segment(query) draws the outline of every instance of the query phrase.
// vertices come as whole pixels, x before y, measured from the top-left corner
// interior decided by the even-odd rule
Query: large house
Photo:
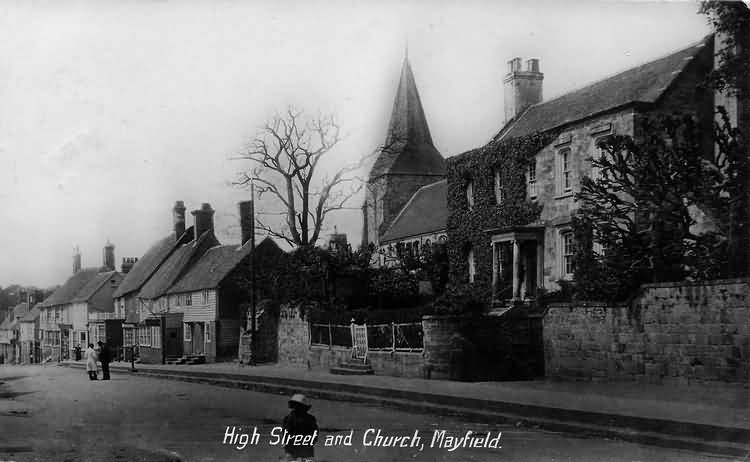
[[[597,152],[597,139],[612,134],[637,136],[638,121],[646,116],[679,112],[692,114],[709,131],[714,118],[714,93],[700,85],[714,64],[714,37],[710,36],[683,49],[547,101],[543,100],[542,85],[544,76],[541,72],[539,60],[529,59],[524,68],[520,57],[509,61],[505,84],[505,107],[507,122],[488,145],[449,159],[448,188],[456,194],[449,202],[449,248],[457,264],[451,269],[454,279],[499,290],[501,286],[509,290],[495,296],[519,300],[534,297],[538,288],[554,290],[560,280],[570,280],[573,275],[573,235],[571,231],[571,216],[578,206],[574,196],[580,187],[580,179],[594,174],[590,160]],[[484,163],[471,161],[492,152],[492,146],[533,134],[550,134],[551,140],[538,151],[525,171],[526,199],[541,206],[540,216],[530,224],[503,218],[504,211],[518,204],[509,204],[504,195],[504,185],[509,179],[506,165],[499,161],[489,168],[472,167]],[[469,225],[478,232],[466,230]]]
[[[82,268],[80,251],[73,256],[73,275],[38,306],[40,311],[39,324],[42,355],[44,359],[62,360],[72,358],[76,347],[84,349],[91,341],[88,329],[89,316],[95,317],[100,313],[114,313],[114,306],[112,296],[122,279],[122,275],[115,271],[114,246],[108,243],[104,248],[103,266],[99,268]]]
[[[445,159],[434,146],[408,57],[403,64],[385,142],[369,172],[365,201],[362,207],[363,219],[362,246],[373,245],[379,252],[378,264],[388,264],[402,249],[417,250],[426,243],[444,240],[446,219],[445,206],[445,180],[446,168]],[[440,205],[434,214],[431,210],[436,202]]]

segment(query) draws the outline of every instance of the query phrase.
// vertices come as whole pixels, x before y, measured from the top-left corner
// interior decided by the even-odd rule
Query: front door
[[[527,298],[536,296],[537,282],[537,266],[538,262],[537,251],[537,245],[536,241],[526,241],[521,244],[521,253],[522,259],[521,278],[522,276],[521,293],[523,298]]]
[[[67,329],[62,329],[60,333],[61,337],[61,359],[70,359],[69,356],[70,350],[69,352],[70,342],[70,331]]]
[[[166,351],[166,356],[181,356],[182,351],[182,347],[179,335],[180,328],[166,328],[166,341],[165,345]]]
[[[193,355],[204,355],[204,341],[205,341],[202,321],[193,323],[192,333]]]

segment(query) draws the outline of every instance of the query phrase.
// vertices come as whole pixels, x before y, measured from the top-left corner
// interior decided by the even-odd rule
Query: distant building
[[[77,250],[73,257],[74,274],[37,307],[40,311],[39,318],[40,340],[43,359],[51,358],[55,360],[70,359],[76,347],[80,346],[83,350],[91,341],[88,329],[89,316],[96,317],[103,313],[114,313],[114,305],[112,295],[122,280],[122,275],[114,270],[114,246],[108,243],[104,249],[103,266],[99,268],[81,268],[81,255]]]
[[[20,343],[20,355],[19,362],[22,364],[31,364],[40,362],[41,358],[41,353],[39,341],[39,317],[40,311],[38,303],[22,317],[19,322],[20,326],[19,345]]]

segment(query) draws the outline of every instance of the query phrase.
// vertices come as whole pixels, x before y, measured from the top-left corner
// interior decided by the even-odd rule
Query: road
[[[83,370],[50,365],[46,366],[0,366],[0,461],[173,461],[175,453],[184,461],[277,461],[281,453],[280,447],[270,445],[270,433],[287,412],[285,396],[114,373],[112,381],[90,381]],[[583,438],[505,426],[490,426],[450,417],[404,412],[388,408],[314,399],[311,412],[316,416],[324,438],[329,435],[347,435],[353,430],[352,445],[323,447],[320,441],[316,448],[317,461],[365,462],[442,461],[476,462],[483,461],[585,462],[620,461],[701,462],[731,460],[684,451],[667,449],[597,438]],[[467,431],[494,436],[501,431],[500,448],[460,448],[454,451],[428,447],[434,430],[446,430],[446,435],[463,436]],[[364,447],[363,436],[369,428],[381,430],[381,434],[407,436],[418,430],[425,449]],[[261,435],[259,443],[239,449],[223,442],[227,427],[238,427],[236,433],[251,433],[255,427]]]

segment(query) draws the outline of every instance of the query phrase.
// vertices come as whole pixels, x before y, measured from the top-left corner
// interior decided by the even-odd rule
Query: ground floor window
[[[562,257],[561,261],[563,278],[569,279],[573,277],[574,269],[574,237],[572,231],[565,231],[560,233],[561,249],[561,253]]]
[[[191,325],[188,323],[183,323],[183,329],[184,333],[183,337],[185,342],[191,342],[192,340],[192,336]]]
[[[150,342],[152,347],[155,348],[161,348],[161,336],[160,327],[158,326],[151,326],[150,329]]]

